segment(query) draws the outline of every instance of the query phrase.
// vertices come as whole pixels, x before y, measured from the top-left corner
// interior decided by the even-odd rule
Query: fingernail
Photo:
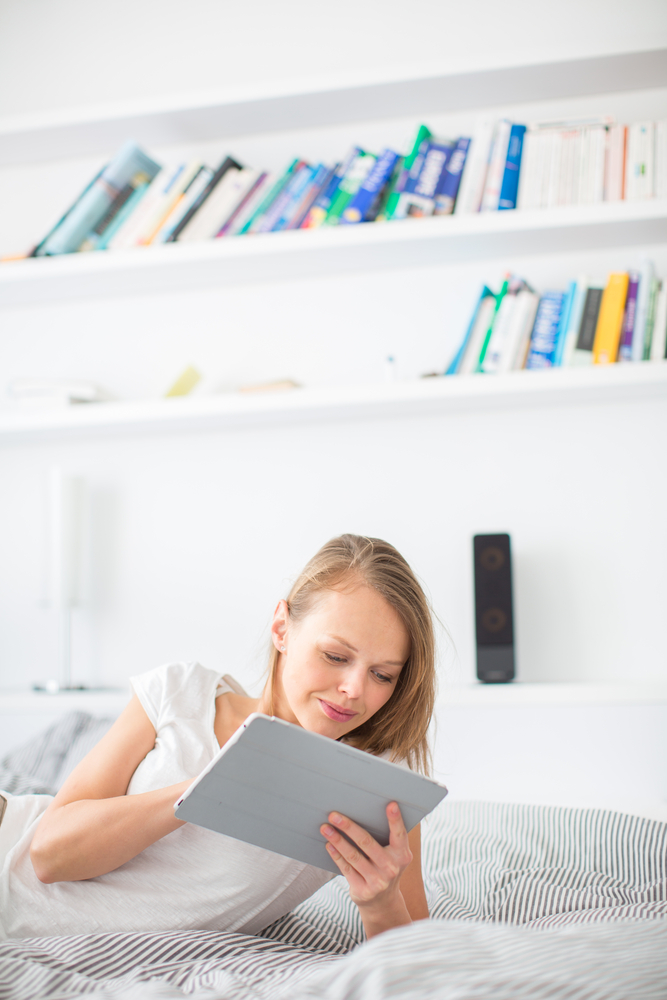
[[[399,811],[399,809],[396,803],[394,803],[390,805],[390,810],[393,815],[397,815]]]
[[[332,836],[335,832],[333,828],[327,825],[323,825],[321,829],[321,832],[326,836]]]
[[[342,822],[342,817],[339,813],[332,812],[329,817],[330,821],[337,824],[341,822]]]

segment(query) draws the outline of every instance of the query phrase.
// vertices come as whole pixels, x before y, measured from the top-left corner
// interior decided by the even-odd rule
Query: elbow
[[[33,841],[30,851],[30,858],[34,872],[38,880],[44,884],[51,884],[60,880],[54,864],[52,853],[44,849],[44,846]]]

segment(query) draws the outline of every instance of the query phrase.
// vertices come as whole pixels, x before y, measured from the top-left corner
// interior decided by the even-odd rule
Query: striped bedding
[[[156,1000],[179,997],[237,1000],[306,1000],[379,1000],[438,997],[442,1000],[546,998],[667,999],[667,824],[605,811],[480,803],[445,802],[424,825],[424,872],[433,920],[395,930],[364,944],[359,918],[339,878],[257,937],[209,932],[98,935],[0,942],[0,999],[99,997]],[[48,739],[49,754],[38,740],[0,762],[0,788],[16,779],[14,791],[44,790],[58,782],[82,749],[74,739],[57,757],[60,737],[54,726]],[[74,725],[82,742],[99,738],[99,720],[71,719],[59,726],[61,737]]]

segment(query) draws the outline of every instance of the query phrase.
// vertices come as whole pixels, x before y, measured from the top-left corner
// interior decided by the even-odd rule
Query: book
[[[137,245],[138,240],[141,235],[146,222],[157,205],[161,204],[166,192],[182,171],[182,164],[164,166],[151,182],[148,189],[136,208],[126,219],[123,225],[118,228],[115,234],[108,242],[108,247],[113,250],[129,248]]]
[[[604,201],[619,201],[624,199],[627,131],[627,125],[611,125],[607,131],[607,154],[604,189]]]
[[[323,164],[319,164],[312,178],[308,187],[304,192],[301,201],[297,206],[292,218],[288,224],[287,229],[297,229],[301,227],[310,210],[319,196],[328,184],[334,172],[334,168],[329,168]]]
[[[384,186],[392,175],[399,158],[398,154],[389,148],[385,148],[380,154],[372,168],[342,213],[340,220],[341,224],[354,224],[366,221]]]
[[[242,169],[241,164],[231,157],[226,156],[214,173],[210,180],[172,231],[168,237],[167,242],[173,242],[178,240],[181,234],[191,221],[194,216],[203,205],[230,169],[238,170]]]
[[[260,177],[260,171],[246,166],[238,170],[231,167],[206,200],[179,234],[179,242],[193,242],[216,237],[235,210],[242,202],[255,185]]]
[[[625,198],[632,201],[637,200],[642,200],[653,197],[654,165],[654,123],[645,121],[629,125],[626,158],[626,183]]]
[[[470,214],[479,212],[486,182],[486,178],[493,139],[494,127],[492,123],[487,122],[480,125],[476,130],[469,147],[461,179],[455,210],[455,214]]]
[[[476,371],[481,350],[492,322],[496,307],[496,295],[489,286],[484,285],[463,342],[454,360],[447,371],[450,373],[455,360],[457,365],[455,372],[461,374],[470,374]]]
[[[126,142],[113,159],[97,174],[74,204],[42,242],[34,251],[35,257],[76,252],[86,239],[105,216],[115,199],[129,186],[136,188],[147,181],[151,181],[159,173],[159,164],[142,151],[134,142]]]
[[[632,344],[631,359],[634,363],[643,360],[647,320],[649,310],[654,270],[652,262],[647,259],[642,262],[639,273],[639,280]]]
[[[617,362],[627,362],[632,361],[632,349],[633,337],[636,315],[637,296],[640,277],[639,273],[632,270],[629,274],[629,281],[618,353]]]
[[[507,354],[509,334],[512,327],[514,315],[519,293],[524,290],[528,290],[528,285],[524,280],[515,276],[511,276],[508,281],[506,293],[501,302],[496,315],[491,335],[481,365],[481,372],[492,373],[499,371],[503,359]]]
[[[262,204],[266,199],[267,193],[273,189],[277,180],[276,174],[271,173],[265,173],[260,175],[256,184],[246,199],[230,217],[220,233],[223,237],[228,236],[239,235],[252,220]]]
[[[148,182],[144,182],[137,187],[114,217],[108,226],[104,229],[103,233],[94,240],[94,244],[92,248],[96,250],[103,250],[107,249],[111,241],[119,230],[135,210],[150,186]],[[92,242],[94,237],[87,238]]]
[[[571,364],[575,366],[587,365],[592,363],[592,353],[598,316],[603,292],[602,288],[589,286],[586,291],[575,348],[572,354]]]
[[[424,153],[416,157],[411,171],[406,180],[394,214],[394,218],[417,217],[431,216],[434,212],[436,193],[440,179],[454,151],[454,144],[450,142],[441,142],[430,139],[427,144]]]
[[[109,230],[115,231],[115,222],[118,216],[127,217],[124,211],[126,205],[132,201],[132,197],[137,190],[144,189],[146,185],[140,184],[137,189],[129,183],[119,192],[104,215],[79,247],[79,252],[85,252],[97,250],[100,246]]]
[[[650,356],[650,361],[661,361],[665,359],[667,355],[667,280],[662,280],[659,286],[655,310],[655,321],[651,343]]]
[[[164,218],[160,227],[155,233],[151,242],[155,244],[166,242],[176,227],[197,200],[213,177],[213,172],[210,168],[200,165],[199,169],[183,189],[173,205]]]
[[[536,315],[524,368],[531,370],[539,369],[553,366],[554,356],[561,314],[565,293],[558,291],[547,291],[541,296]]]
[[[265,214],[283,189],[288,183],[301,162],[299,159],[294,159],[282,174],[277,178],[272,186],[266,188],[264,196],[260,201],[256,208],[254,213],[248,218],[243,227],[238,230],[238,234],[241,235],[254,232]]]
[[[316,199],[300,227],[305,229],[316,228],[323,224],[338,190],[341,181],[361,151],[360,147],[354,146],[348,152],[347,156],[334,167],[333,174]]]
[[[377,158],[372,154],[360,150],[339,182],[337,190],[331,202],[324,224],[328,226],[337,225],[345,209],[359,190],[375,164]]]
[[[540,298],[536,292],[526,287],[518,292],[508,331],[506,344],[497,369],[499,373],[524,369]]]
[[[460,187],[462,175],[464,170],[471,141],[469,137],[459,137],[455,147],[442,172],[436,188],[434,212],[435,215],[448,215],[454,212]]]
[[[267,177],[266,172],[256,172],[257,174],[255,181],[248,188],[245,194],[241,198],[221,228],[216,234],[216,238],[220,238],[229,234],[238,226],[240,219],[247,220],[249,208],[257,204],[257,199],[262,190],[265,181]]]
[[[509,139],[507,152],[498,200],[498,210],[510,210],[516,208],[518,191],[519,175],[521,164],[523,140],[526,129],[525,125],[512,124]]]
[[[559,367],[563,365],[567,335],[569,328],[572,311],[577,292],[577,281],[572,281],[569,285],[564,298],[554,352],[553,363],[554,367]]]
[[[667,120],[655,122],[654,143],[655,169],[654,172],[654,194],[657,199],[667,199]]]
[[[488,327],[485,334],[481,347],[475,370],[480,373],[484,371],[484,363],[487,350],[492,336],[495,323],[502,303],[508,291],[510,276],[508,275],[503,282],[500,291],[495,297],[495,302]]]
[[[629,274],[618,272],[610,274],[602,296],[593,346],[593,364],[607,364],[616,362],[620,340],[629,282]]]
[[[165,189],[162,196],[151,209],[144,221],[141,231],[136,239],[136,245],[148,245],[154,240],[164,221],[190,184],[203,168],[203,164],[199,161],[195,160],[181,166]]]
[[[567,323],[567,328],[564,335],[560,365],[566,367],[572,365],[582,318],[587,293],[590,283],[586,276],[580,276],[576,282],[576,288],[572,300]]]
[[[645,327],[642,360],[646,361],[650,360],[652,342],[655,320],[655,312],[660,285],[660,283],[654,275],[651,281],[646,323]]]
[[[496,125],[490,154],[485,186],[480,209],[482,212],[498,210],[501,190],[503,180],[509,145],[512,126],[511,122],[507,120],[501,120]]]
[[[291,175],[276,197],[263,214],[252,227],[252,232],[259,233],[278,230],[289,221],[298,201],[302,195],[305,188],[312,178],[314,171],[305,161],[299,160],[294,167]]]
[[[388,221],[393,219],[399,202],[399,198],[403,190],[415,161],[424,147],[424,143],[432,138],[432,132],[423,124],[419,126],[409,153],[405,157],[393,189],[388,197],[382,213],[383,219]]]

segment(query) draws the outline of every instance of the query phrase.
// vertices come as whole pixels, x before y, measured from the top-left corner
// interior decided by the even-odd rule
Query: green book
[[[377,160],[375,155],[361,151],[354,159],[345,175],[341,180],[326,217],[324,225],[337,225],[347,205],[356,194]]]
[[[247,221],[238,234],[241,235],[252,231],[255,225],[265,213],[275,199],[280,193],[292,177],[297,167],[302,162],[299,158],[295,158],[280,178],[276,182],[253,214]]]
[[[509,275],[503,282],[500,292],[496,296],[496,301],[489,325],[483,340],[482,346],[478,360],[474,370],[476,372],[483,372],[483,364],[492,333],[494,324],[501,304],[507,292],[509,284]]]
[[[655,322],[656,307],[660,282],[656,277],[652,277],[651,283],[644,336],[643,355],[642,360],[650,360],[651,354],[651,346]]]
[[[411,151],[406,157],[402,165],[402,169],[398,175],[392,191],[387,200],[381,219],[386,220],[392,219],[397,207],[400,195],[398,188],[403,179],[409,172],[424,140],[431,138],[432,133],[425,125],[421,125],[418,130]]]

